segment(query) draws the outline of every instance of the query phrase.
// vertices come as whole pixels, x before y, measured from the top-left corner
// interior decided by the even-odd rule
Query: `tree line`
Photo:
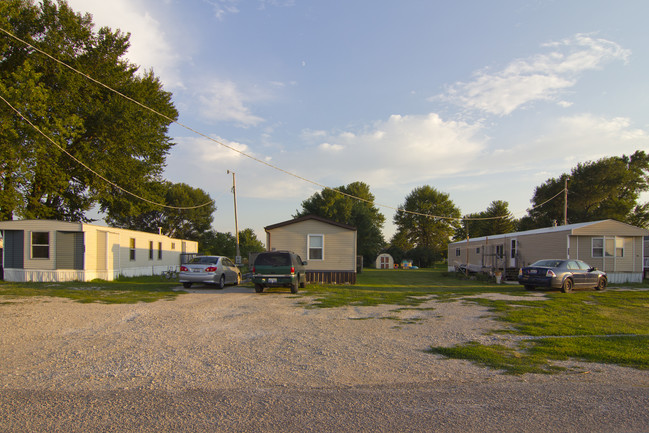
[[[382,230],[385,218],[373,204],[373,196],[368,185],[358,181],[338,188],[344,195],[328,189],[317,193],[302,203],[302,209],[295,216],[313,214],[358,227],[358,250],[367,265],[371,264],[381,251],[389,252],[397,262],[404,258],[412,259],[417,264],[425,267],[445,257],[449,242],[470,237],[480,237],[548,227],[564,223],[564,192],[567,179],[567,223],[575,223],[609,219],[613,219],[641,227],[649,228],[649,203],[638,203],[641,193],[649,190],[649,156],[643,151],[639,150],[629,156],[623,155],[580,163],[568,173],[552,178],[535,188],[528,214],[519,219],[514,218],[506,201],[494,199],[484,211],[463,215],[448,194],[428,185],[417,187],[407,196],[392,219],[398,230],[387,243],[383,237]],[[364,200],[357,200],[346,194],[354,195]]]

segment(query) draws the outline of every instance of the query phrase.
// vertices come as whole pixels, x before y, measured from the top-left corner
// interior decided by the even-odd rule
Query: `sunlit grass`
[[[54,297],[65,298],[82,303],[104,303],[108,304],[123,303],[154,302],[160,300],[173,300],[180,294],[172,289],[178,286],[178,281],[162,279],[158,276],[148,277],[121,278],[114,281],[95,280],[88,282],[73,281],[69,282],[0,282],[0,300],[5,301],[9,299],[15,299],[25,297]]]
[[[397,270],[366,269],[357,275],[357,282],[353,285],[326,285],[312,284],[299,293],[315,298],[308,305],[313,308],[332,308],[346,306],[372,306],[388,304],[403,306],[416,306],[433,298],[440,300],[456,299],[465,296],[489,292],[507,293],[524,296],[529,295],[517,285],[498,285],[490,282],[451,277],[447,276],[445,265],[439,265],[434,268],[427,269]]]
[[[453,358],[465,359],[513,374],[521,374],[527,372],[553,372],[552,360],[576,360],[590,362],[613,364],[641,369],[649,369],[649,290],[616,291],[601,292],[549,293],[546,300],[528,301],[524,300],[502,301],[483,299],[471,299],[471,301],[490,307],[498,319],[509,324],[511,328],[503,332],[531,337],[520,341],[514,347],[504,349],[499,345],[482,345],[471,343],[448,348],[434,347],[429,351]],[[533,366],[531,370],[526,370],[521,364]]]

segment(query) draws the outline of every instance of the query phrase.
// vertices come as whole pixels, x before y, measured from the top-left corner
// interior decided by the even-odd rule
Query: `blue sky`
[[[394,232],[393,211],[416,186],[429,185],[447,193],[464,214],[485,210],[493,200],[505,200],[516,217],[525,215],[535,187],[583,162],[649,149],[649,31],[646,23],[649,1],[617,1],[442,1],[406,0],[397,2],[318,0],[68,0],[75,11],[92,13],[95,24],[132,33],[128,60],[156,73],[173,96],[180,122],[216,140],[209,140],[177,125],[170,128],[175,145],[167,160],[166,178],[204,189],[216,201],[215,230],[234,233],[234,220],[231,171],[236,172],[239,228],[252,228],[263,242],[265,226],[290,219],[304,200],[319,190],[317,184],[335,187],[357,181],[368,183],[386,218],[386,241]],[[310,181],[299,179],[222,146],[216,141]]]

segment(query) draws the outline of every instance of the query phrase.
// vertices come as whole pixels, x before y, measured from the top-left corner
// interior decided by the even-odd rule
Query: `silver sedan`
[[[241,273],[237,266],[227,257],[219,256],[196,256],[188,263],[180,266],[179,280],[185,288],[191,287],[193,283],[214,284],[223,289],[226,284],[231,284],[238,285],[241,281]]]

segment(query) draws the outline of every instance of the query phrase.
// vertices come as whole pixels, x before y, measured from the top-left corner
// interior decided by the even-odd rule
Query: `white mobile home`
[[[170,238],[163,235],[89,224],[48,220],[23,220],[19,221],[0,221],[0,229],[4,244],[2,262],[5,281],[89,281],[95,279],[112,280],[120,276],[135,276],[160,274],[172,267],[178,267],[183,254],[197,253],[198,245],[195,241]]]
[[[468,265],[469,270],[504,270],[509,277],[518,272],[518,268],[528,265],[540,259],[579,259],[607,273],[609,281],[613,283],[632,282],[641,282],[643,277],[643,237],[649,234],[648,230],[609,219],[600,221],[580,223],[470,239],[451,243],[448,248],[448,257],[449,271],[461,265]]]

